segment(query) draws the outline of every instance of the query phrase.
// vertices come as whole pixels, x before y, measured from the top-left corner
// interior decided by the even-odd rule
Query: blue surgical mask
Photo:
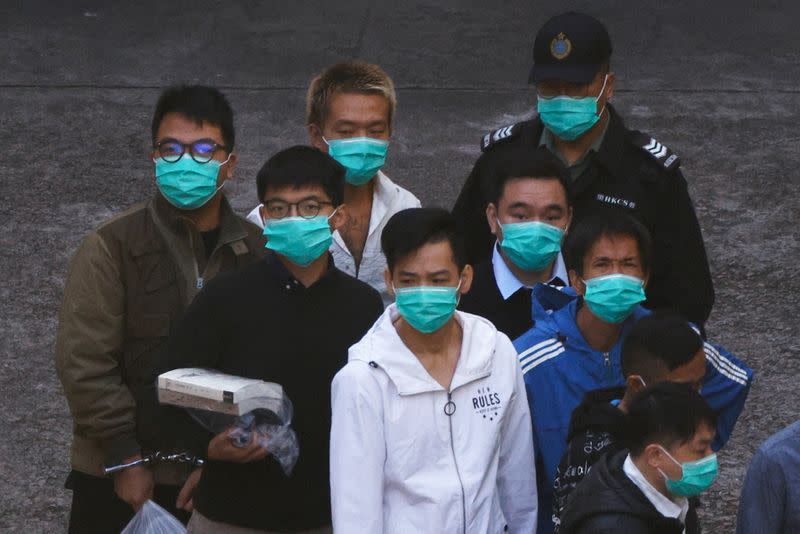
[[[523,270],[537,272],[545,269],[553,263],[560,251],[564,231],[552,225],[536,221],[502,224],[498,219],[503,235],[500,244],[501,249],[514,265]]]
[[[643,280],[636,277],[620,274],[613,274],[597,277],[583,281],[587,287],[583,298],[592,313],[604,321],[610,323],[620,323],[632,314],[637,305],[646,300]]]
[[[280,219],[266,219],[263,231],[263,235],[267,238],[266,248],[286,257],[293,263],[303,267],[308,266],[328,250],[332,242],[332,234],[329,223],[329,217],[319,215],[309,219],[301,217],[287,217]]]
[[[160,158],[154,160],[156,181],[157,186],[168,202],[177,208],[183,210],[192,210],[200,208],[208,202],[224,184],[217,186],[218,176],[220,167],[229,160],[230,156],[223,163],[213,159],[205,163],[197,163],[187,152],[176,162],[168,162]]]
[[[356,186],[365,185],[384,166],[388,147],[388,141],[367,137],[350,138],[329,140],[323,139],[329,146],[329,155],[332,157],[346,169],[345,179],[349,183]]]
[[[459,286],[453,287],[427,286],[418,286],[396,289],[392,285],[396,298],[396,303],[398,311],[405,321],[418,331],[426,334],[434,332],[443,327],[454,314],[458,301]]]
[[[716,454],[712,454],[699,460],[682,463],[678,462],[674,457],[662,447],[658,447],[676,464],[680,466],[682,470],[682,477],[678,480],[670,480],[664,472],[659,470],[664,477],[667,490],[673,494],[688,497],[696,496],[705,491],[712,485],[718,474],[718,460]]]
[[[573,141],[583,135],[597,123],[605,108],[597,114],[597,104],[605,89],[608,77],[606,74],[600,94],[596,97],[583,97],[575,98],[567,96],[561,96],[550,98],[538,97],[537,108],[540,117],[545,126],[558,138],[568,141]]]

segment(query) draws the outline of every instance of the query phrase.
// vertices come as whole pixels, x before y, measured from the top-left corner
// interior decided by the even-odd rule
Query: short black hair
[[[455,219],[447,210],[436,207],[426,207],[424,208],[411,208],[400,211],[391,217],[384,228],[381,238],[382,249],[387,261],[388,269],[392,271],[397,262],[429,243],[449,242],[453,252],[453,257],[460,271],[466,266],[466,256],[464,240]]]
[[[672,312],[657,312],[639,319],[631,329],[624,340],[621,354],[622,374],[627,377],[633,374],[640,375],[648,384],[656,381],[658,376],[689,363],[703,346],[703,340],[686,319]]]
[[[652,240],[646,227],[631,216],[614,208],[605,208],[598,212],[584,217],[572,225],[565,241],[564,248],[565,259],[568,269],[575,270],[578,275],[582,277],[584,273],[584,260],[591,249],[602,237],[612,237],[625,236],[633,238],[637,244],[642,266],[645,273],[649,275],[652,258]]]
[[[267,160],[258,172],[256,181],[259,201],[263,203],[267,188],[280,188],[289,187],[297,189],[309,186],[321,186],[336,207],[343,203],[344,195],[345,169],[329,155],[313,147],[300,145],[296,145],[278,152]]]
[[[524,150],[507,157],[503,157],[493,172],[494,176],[489,177],[487,201],[497,205],[504,192],[506,184],[514,178],[527,177],[542,179],[556,179],[564,189],[568,207],[572,205],[569,181],[567,177],[567,170],[563,163],[545,147],[540,147],[534,150],[528,150]]]
[[[233,151],[235,144],[235,133],[233,121],[233,111],[227,98],[216,88],[198,85],[177,85],[163,91],[158,100],[152,121],[151,128],[152,143],[155,143],[159,127],[165,115],[169,113],[178,113],[199,124],[206,123],[220,128],[222,139],[228,152]]]
[[[684,444],[693,438],[703,424],[712,429],[716,428],[716,415],[706,401],[690,385],[667,382],[663,382],[644,389],[634,398],[628,408],[625,425],[625,441],[633,456],[639,456],[649,444],[657,443],[669,449],[675,443]]]

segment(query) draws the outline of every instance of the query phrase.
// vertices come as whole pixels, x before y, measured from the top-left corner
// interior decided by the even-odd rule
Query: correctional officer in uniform
[[[547,21],[536,36],[534,47],[534,64],[529,81],[537,86],[538,115],[533,119],[500,128],[485,135],[481,143],[482,152],[456,201],[453,212],[464,227],[470,263],[474,264],[490,257],[494,240],[485,222],[485,208],[498,170],[504,163],[540,146],[546,146],[568,166],[575,221],[590,214],[609,209],[622,210],[634,216],[646,226],[653,237],[655,257],[646,305],[651,308],[672,308],[697,324],[705,324],[714,302],[714,292],[701,232],[680,166],[680,158],[663,144],[646,134],[626,128],[621,117],[609,102],[614,92],[615,76],[610,69],[611,43],[607,30],[599,21],[588,15],[571,12],[556,16]]]

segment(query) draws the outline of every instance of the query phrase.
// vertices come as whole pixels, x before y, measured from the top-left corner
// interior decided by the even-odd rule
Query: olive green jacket
[[[226,199],[222,200],[220,230],[216,246],[209,256],[206,252],[202,237],[191,220],[169,204],[159,193],[151,201],[134,207],[103,224],[84,239],[70,263],[59,320],[56,347],[56,369],[74,420],[71,460],[73,469],[93,475],[102,476],[103,466],[113,465],[130,456],[169,445],[158,442],[159,430],[151,418],[143,417],[151,400],[154,371],[164,350],[171,325],[179,319],[206,280],[221,272],[235,269],[261,258],[264,252],[264,241],[260,229],[234,214]]]

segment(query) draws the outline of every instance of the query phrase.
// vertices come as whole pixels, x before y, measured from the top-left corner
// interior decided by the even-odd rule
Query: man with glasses
[[[529,81],[536,85],[538,115],[534,119],[503,127],[486,135],[481,142],[482,152],[460,194],[453,211],[467,231],[469,263],[476,263],[490,256],[494,239],[482,220],[498,167],[506,160],[518,158],[520,153],[545,145],[568,167],[576,221],[592,213],[607,209],[629,213],[645,225],[653,236],[655,256],[651,280],[647,293],[647,306],[672,308],[700,326],[707,320],[714,301],[714,293],[701,232],[684,177],[679,169],[680,159],[669,148],[650,136],[627,128],[613,106],[609,102],[614,93],[616,77],[610,66],[611,42],[606,29],[599,21],[585,14],[570,12],[551,18],[538,32],[534,45],[534,64]]]
[[[263,238],[257,228],[234,214],[221,190],[235,169],[233,112],[225,96],[211,87],[183,86],[166,89],[158,101],[152,123],[154,177],[157,190],[153,198],[108,221],[87,236],[71,261],[59,321],[55,363],[74,421],[71,473],[66,484],[73,492],[69,532],[119,532],[148,498],[181,517],[175,502],[189,469],[186,465],[134,466],[106,478],[103,468],[136,460],[150,452],[168,450],[172,445],[157,428],[148,407],[149,380],[163,357],[170,326],[177,321],[207,280],[257,260],[263,255]]]
[[[324,153],[312,147],[294,146],[271,157],[257,174],[268,248],[273,252],[260,262],[211,281],[198,296],[170,337],[166,369],[201,367],[281,384],[294,407],[293,425],[300,447],[298,462],[288,476],[255,438],[249,447],[237,448],[225,431],[214,437],[189,420],[184,413],[175,412],[175,429],[180,428],[189,450],[208,459],[193,498],[194,512],[187,531],[194,534],[287,532],[330,533],[329,434],[331,421],[330,384],[337,371],[346,364],[348,348],[362,338],[382,312],[383,305],[377,290],[335,268],[328,251],[333,233],[347,220],[343,199],[345,169]]]
[[[330,155],[346,169],[344,199],[348,209],[348,216],[343,225],[334,232],[330,250],[336,266],[344,272],[369,284],[380,292],[386,305],[392,301],[385,286],[383,274],[386,263],[380,244],[381,233],[391,216],[404,209],[421,206],[419,200],[411,193],[391,180],[383,171],[392,132],[396,103],[396,96],[393,81],[379,66],[361,61],[347,61],[330,66],[312,80],[308,89],[306,121],[310,141],[313,146]],[[248,219],[257,224],[262,224],[262,206],[258,206],[248,215]],[[264,196],[259,190],[259,200]]]

